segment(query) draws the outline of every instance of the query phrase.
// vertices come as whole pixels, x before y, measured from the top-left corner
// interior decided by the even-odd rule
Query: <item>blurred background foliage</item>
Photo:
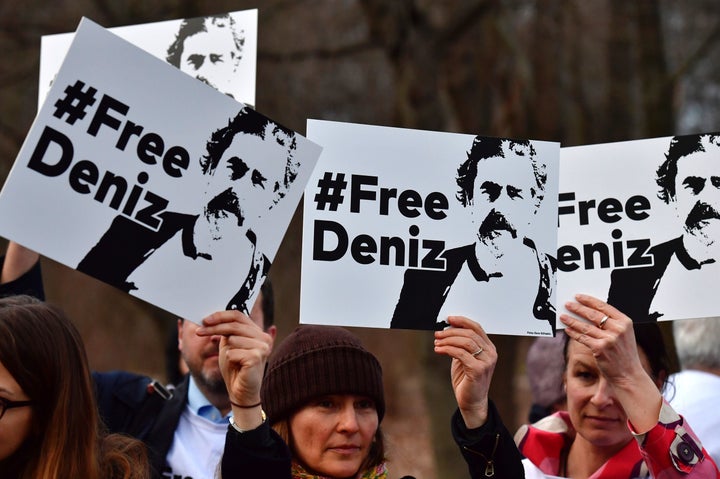
[[[718,130],[720,115],[720,3],[715,0],[389,0],[152,0],[4,0],[0,7],[0,182],[4,182],[36,112],[40,36],[74,30],[83,15],[108,28],[254,8],[259,9],[257,110],[304,135],[306,118],[555,141],[568,146]],[[431,333],[358,329],[358,333],[384,364],[389,407],[384,426],[391,439],[392,478],[411,473],[423,478],[452,478],[465,476],[464,465],[450,439],[448,421],[454,403],[449,383],[448,361],[433,354]],[[129,369],[164,378],[166,337],[176,322],[172,316],[49,260],[43,259],[48,299],[64,308],[79,325],[94,369]],[[530,338],[493,336],[500,354],[492,394],[512,431],[526,419],[530,401],[524,362]],[[302,211],[298,209],[270,271],[277,295],[277,319],[281,339],[298,323]]]

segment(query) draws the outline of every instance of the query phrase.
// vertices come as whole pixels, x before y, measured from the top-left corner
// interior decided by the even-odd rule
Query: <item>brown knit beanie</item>
[[[301,325],[279,345],[270,359],[261,390],[262,404],[271,424],[287,418],[313,398],[334,394],[355,394],[367,396],[374,400],[379,420],[383,418],[385,407],[382,378],[382,369],[377,359],[363,347],[359,339],[348,331],[340,327],[311,325]]]

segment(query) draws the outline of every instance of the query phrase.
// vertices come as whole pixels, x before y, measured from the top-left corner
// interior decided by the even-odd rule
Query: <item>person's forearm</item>
[[[9,243],[4,262],[0,276],[0,285],[17,279],[26,273],[36,264],[39,259],[39,254],[17,243],[11,241]]]
[[[465,424],[468,429],[473,429],[478,428],[482,426],[487,422],[488,416],[488,401],[486,400],[483,404],[479,406],[475,409],[469,410],[464,410],[460,408],[459,410]]]
[[[627,416],[629,422],[638,433],[644,433],[656,426],[658,421],[662,404],[662,396],[657,387],[650,377],[646,374],[639,374],[637,378],[631,379],[621,384],[615,384],[614,389],[615,393]]]

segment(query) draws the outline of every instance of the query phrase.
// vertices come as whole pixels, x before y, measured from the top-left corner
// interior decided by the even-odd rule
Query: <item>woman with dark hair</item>
[[[563,380],[567,395],[567,412],[556,413],[532,425],[522,427],[514,437],[524,457],[525,475],[529,478],[620,479],[651,478],[719,478],[720,474],[715,464],[685,421],[662,399],[661,390],[668,376],[669,362],[662,335],[656,323],[634,324],[631,319],[607,303],[586,295],[577,295],[576,301],[565,304],[568,311],[584,319],[580,320],[566,314],[559,315],[566,327],[565,368]]]
[[[82,341],[75,327],[60,310],[28,296],[15,296],[0,299],[0,474],[3,478],[34,479],[64,479],[71,478],[94,479],[146,479],[150,476],[145,449],[141,442],[124,436],[104,434],[97,412],[91,378]]]
[[[359,339],[346,329],[331,326],[301,325],[277,347],[264,372],[271,340],[250,319],[235,310],[213,314],[205,319],[198,335],[221,335],[219,360],[233,408],[233,417],[228,431],[222,465],[222,478],[260,477],[271,479],[347,478],[382,479],[387,477],[386,458],[381,424],[385,411],[381,366],[376,357],[364,348]],[[501,477],[506,478],[523,478],[523,472],[520,455],[487,394],[498,353],[481,326],[465,317],[450,317],[448,330],[435,332],[434,352],[452,358],[451,380],[458,406],[451,422],[452,434],[466,460],[471,478]]]

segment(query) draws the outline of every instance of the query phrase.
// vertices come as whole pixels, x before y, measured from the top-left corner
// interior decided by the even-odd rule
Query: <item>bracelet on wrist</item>
[[[255,403],[257,404],[247,405],[243,405],[236,403],[231,400],[230,401],[231,405],[235,406],[239,408],[246,409],[251,409],[256,407],[261,406],[261,402]]]
[[[240,433],[244,433],[249,431],[253,429],[241,429],[234,421],[233,416],[229,417],[229,422],[230,424],[236,431]],[[265,423],[267,419],[265,412],[261,408],[261,418],[262,420],[260,424],[261,425]],[[257,426],[255,429],[260,426]]]

